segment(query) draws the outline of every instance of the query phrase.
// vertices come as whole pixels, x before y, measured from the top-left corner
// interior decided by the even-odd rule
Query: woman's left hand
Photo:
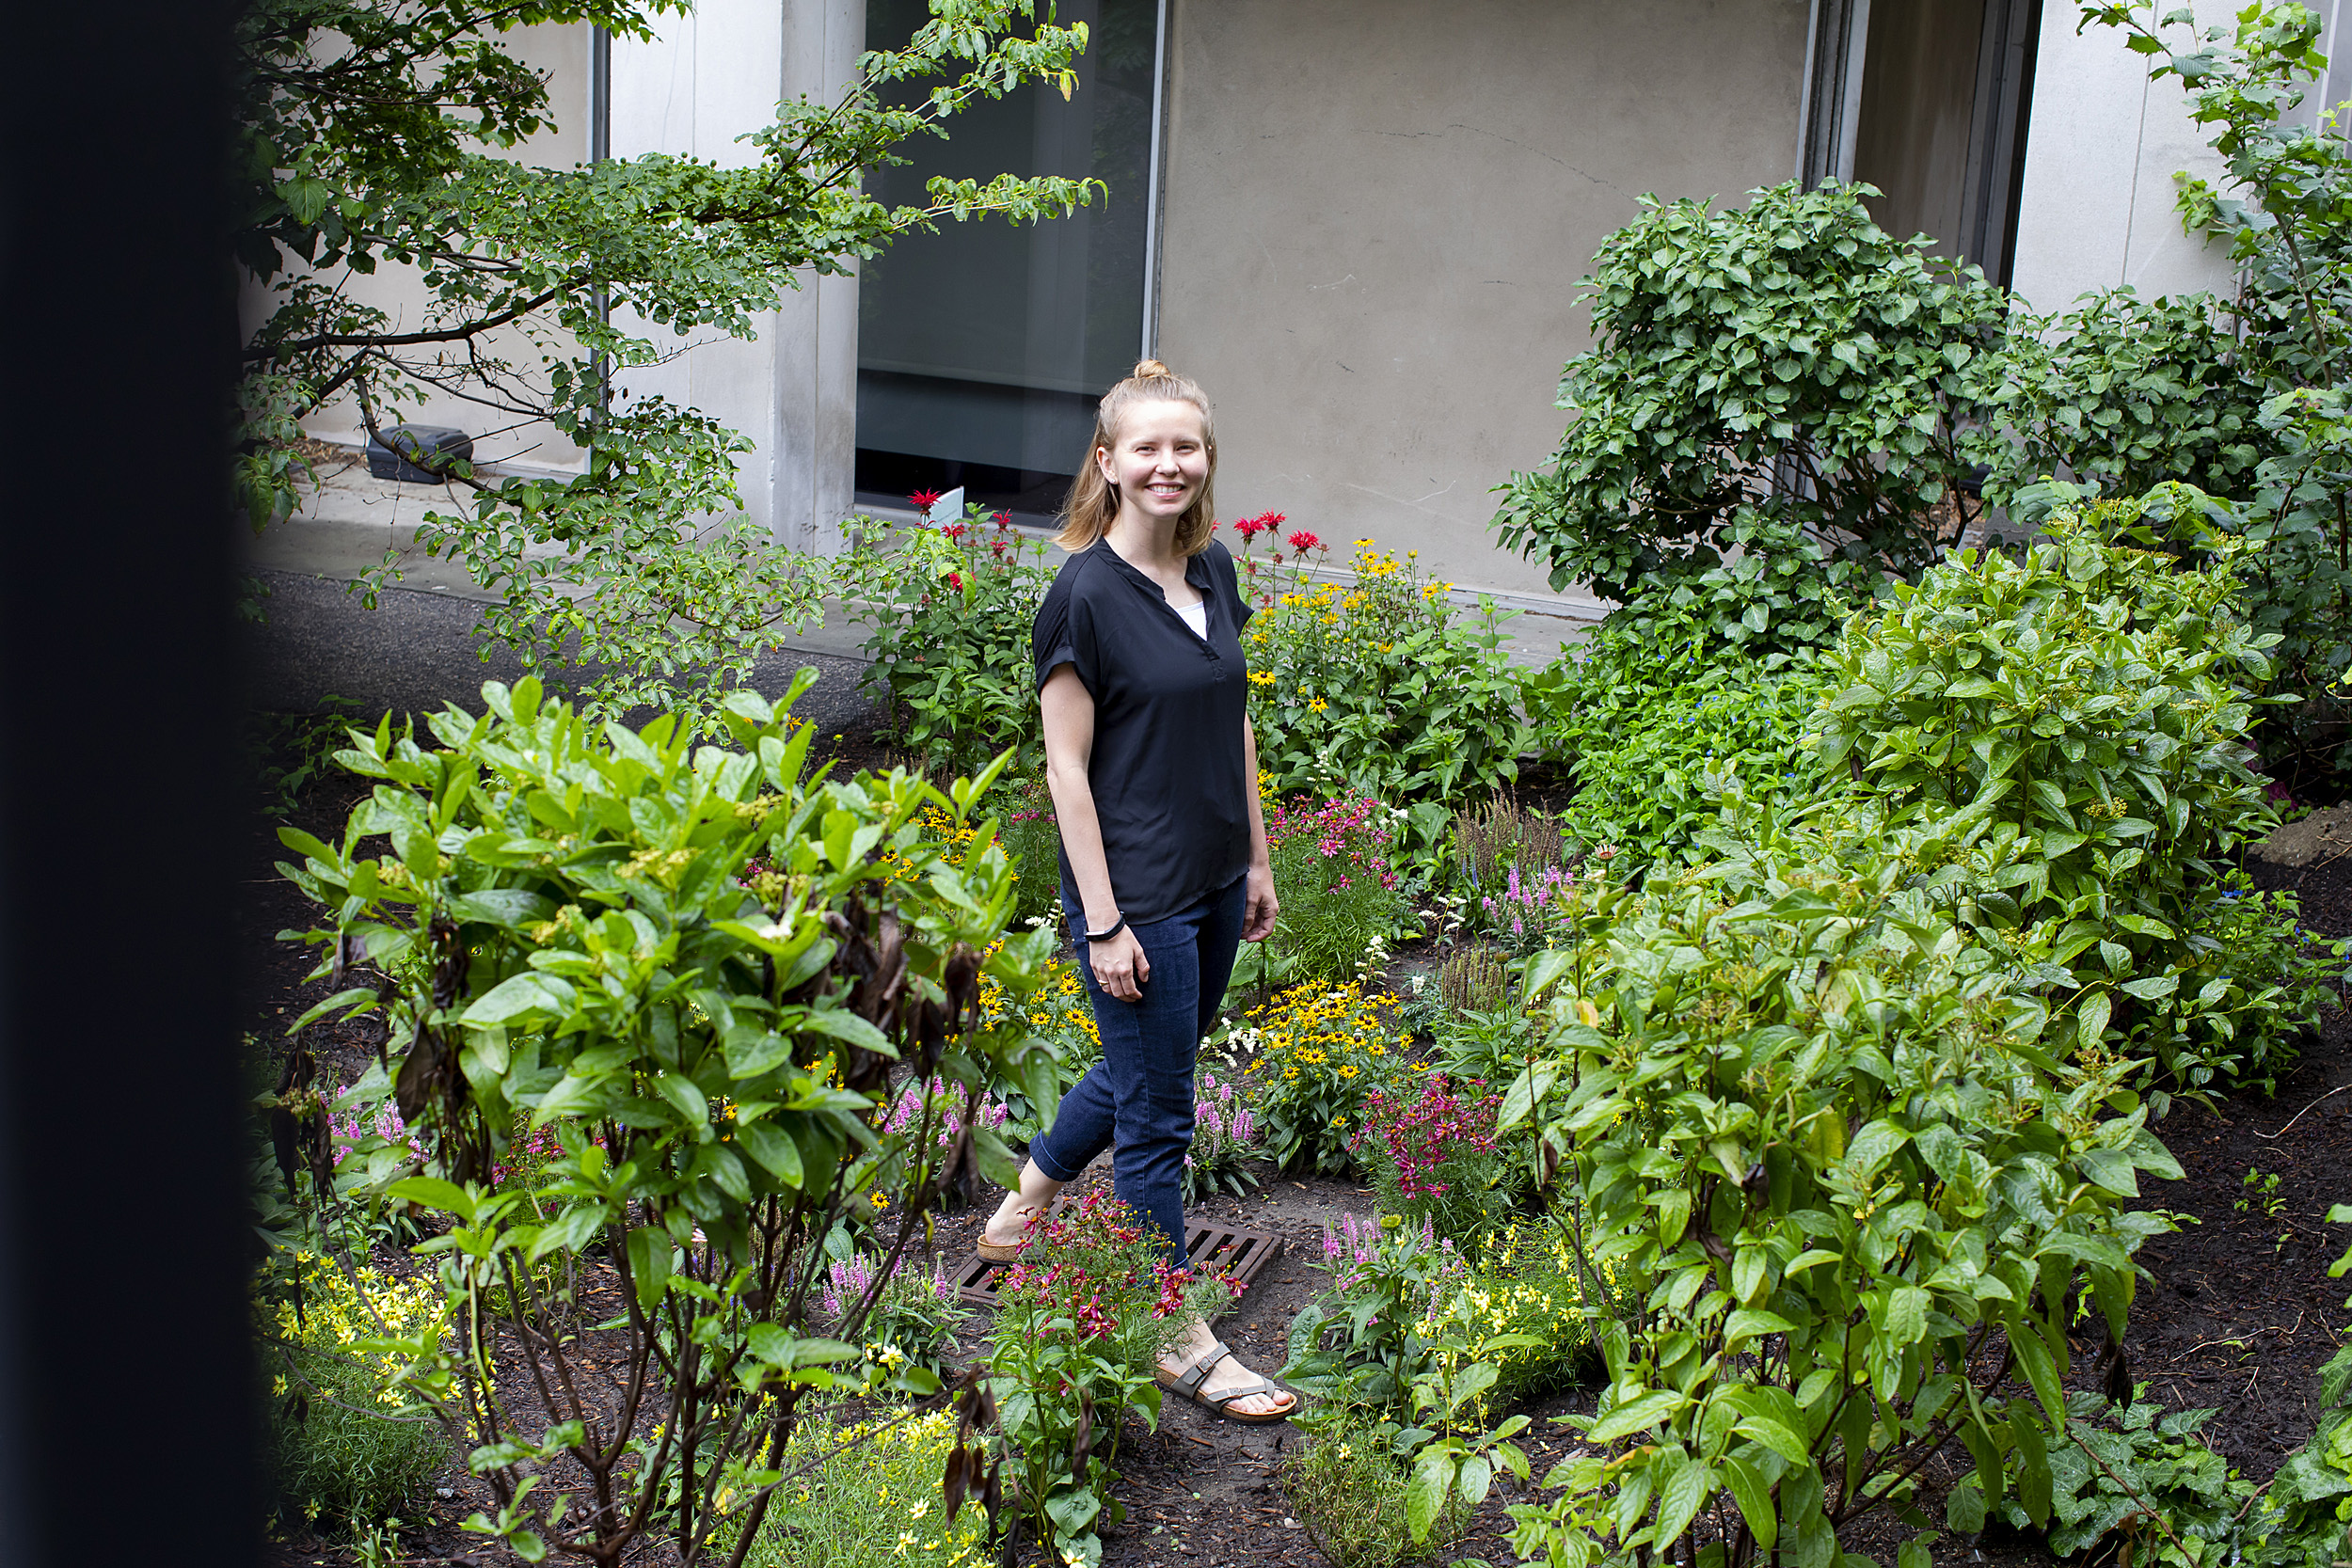
[[[1269,865],[1253,865],[1248,874],[1246,889],[1246,908],[1243,939],[1252,942],[1263,942],[1272,932],[1279,908]]]

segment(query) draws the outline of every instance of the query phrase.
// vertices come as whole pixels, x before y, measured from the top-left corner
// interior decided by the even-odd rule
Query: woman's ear
[[[1098,469],[1104,481],[1116,493],[1117,480],[1111,451],[1106,447],[1097,445],[1093,456]]]

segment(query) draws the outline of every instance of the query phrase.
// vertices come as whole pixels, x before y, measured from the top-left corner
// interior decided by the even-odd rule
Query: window
[[[1086,454],[1097,400],[1130,371],[1146,345],[1161,0],[1062,0],[1060,20],[1087,22],[1091,37],[1072,98],[1032,85],[1005,99],[979,103],[947,122],[949,139],[918,138],[904,149],[914,161],[873,173],[868,187],[886,204],[918,203],[932,175],[985,180],[999,172],[1095,177],[1108,184],[1109,200],[1029,228],[989,218],[905,237],[860,270],[856,492],[864,504],[899,504],[912,490],[965,488],[967,499],[1040,520],[1055,512]],[[868,47],[900,43],[929,18],[924,0],[867,0]],[[917,101],[930,84],[900,84],[904,103]]]

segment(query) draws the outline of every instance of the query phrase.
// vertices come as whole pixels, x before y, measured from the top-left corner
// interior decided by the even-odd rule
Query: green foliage
[[[867,1294],[840,1325],[850,1337],[966,1159],[998,1181],[1016,1174],[1010,1153],[977,1115],[989,1082],[1025,1082],[1042,1101],[1056,1073],[1018,1005],[1037,988],[1049,936],[1000,938],[1012,907],[1010,866],[987,835],[953,856],[914,818],[927,803],[964,819],[988,780],[941,792],[901,773],[808,783],[802,772],[812,732],[750,691],[727,693],[720,713],[737,750],[692,745],[675,719],[599,734],[529,680],[484,688],[487,715],[436,714],[431,751],[384,722],[340,759],[378,784],[334,844],[281,829],[301,862],[286,873],[327,911],[322,977],[362,962],[372,973],[305,1017],[375,1012],[389,1027],[391,1069],[360,1085],[394,1101],[428,1154],[363,1134],[346,1160],[385,1196],[449,1216],[449,1230],[417,1249],[434,1259],[454,1338],[405,1338],[396,1386],[465,1439],[498,1508],[469,1522],[532,1561],[551,1550],[615,1558],[647,1536],[667,1536],[685,1568],[706,1560],[723,1516],[756,1533],[783,1479],[765,1457],[787,1449],[804,1399],[834,1386],[853,1345],[807,1334],[825,1236],[876,1190],[897,1195],[895,1229]],[[618,1412],[574,1397],[576,1340],[541,1333],[533,1263],[573,1263],[593,1247],[612,1260],[623,1291],[607,1370],[637,1395]],[[533,1192],[485,1181],[521,1116],[563,1139]],[[543,1513],[537,1469],[564,1455],[613,1506]],[[878,1130],[894,1064],[903,1062],[926,1091],[920,1113],[896,1132]],[[553,1408],[490,1388],[493,1349],[514,1344]],[[993,1022],[979,1004],[983,974],[1013,1003]],[[740,880],[755,854],[772,868],[767,899]],[[891,1385],[929,1392],[937,1379],[906,1367]],[[951,1111],[966,1131],[941,1154],[940,1128]]]
[[[1711,213],[1704,201],[1644,199],[1644,215],[1604,242],[1583,293],[1593,310],[1594,347],[1567,362],[1558,399],[1572,420],[1547,471],[1511,476],[1494,524],[1504,546],[1548,561],[1555,588],[1584,581],[1610,598],[1631,600],[1660,575],[1677,578],[1718,564],[1749,519],[1760,516],[1873,572],[1916,575],[1955,540],[1965,516],[1958,491],[1972,464],[1961,433],[1999,393],[2007,296],[1974,269],[1925,256],[1925,241],[1895,241],[1869,220],[1859,185],[1805,191],[1794,182],[1755,192],[1745,210]]]
[[[1243,1062],[1249,1103],[1265,1150],[1280,1170],[1347,1171],[1364,1097],[1375,1087],[1398,1084],[1409,1071],[1375,1002],[1365,997],[1359,982],[1335,987],[1309,984],[1290,988],[1245,1015],[1227,1046]]]
[[[262,1371],[271,1383],[266,1449],[277,1509],[329,1532],[352,1536],[420,1501],[433,1474],[450,1456],[452,1446],[428,1415],[409,1407],[394,1387],[398,1364],[373,1349],[381,1338],[433,1331],[443,1322],[440,1293],[430,1281],[402,1281],[362,1263],[349,1269],[316,1252],[289,1254],[278,1299],[257,1301]]]
[[[2015,506],[2025,486],[2060,473],[2108,495],[2140,495],[2172,480],[2187,483],[2217,496],[2243,496],[2266,444],[2259,424],[2265,388],[2243,362],[2235,338],[2217,318],[2222,307],[2207,294],[2143,300],[2128,287],[2095,293],[2063,315],[2020,322],[2009,346],[2010,395],[2002,415],[2016,428],[2017,440],[1994,449],[1985,494],[1999,504]],[[2043,510],[2028,499],[2023,510],[2031,518]]]
[[[786,1456],[785,1506],[773,1510],[743,1557],[743,1568],[865,1568],[886,1560],[930,1568],[962,1568],[985,1560],[987,1525],[977,1498],[949,1517],[944,1510],[939,1482],[944,1465],[956,1444],[958,1422],[953,1409],[898,1413],[886,1407],[876,1418],[841,1424],[822,1415],[801,1423]]]
[[[1581,847],[1612,847],[1628,860],[1627,875],[1699,856],[1698,835],[1717,819],[1725,784],[1737,779],[1749,798],[1793,805],[1820,797],[1833,785],[1810,734],[1825,681],[1810,668],[1774,678],[1732,664],[1675,690],[1659,692],[1627,724],[1613,745],[1578,753],[1575,768],[1580,791],[1559,819],[1564,834]]]
[[[2152,76],[2179,78],[2194,122],[2207,129],[2229,171],[2222,187],[2181,175],[2178,206],[2189,233],[2228,243],[2242,283],[2223,309],[2234,317],[2234,358],[2216,343],[2223,368],[2200,373],[2215,435],[2243,423],[2249,399],[2260,407],[2243,439],[2260,458],[2249,482],[2242,454],[2228,453],[2230,506],[2214,509],[2214,523],[2265,546],[2248,578],[2249,617],[2259,629],[2281,633],[2272,690],[2294,700],[2266,721],[2262,740],[2266,763],[2298,791],[2342,789],[2342,770],[2352,764],[2352,709],[2343,685],[2352,659],[2352,525],[2345,509],[2352,475],[2352,427],[2344,399],[2352,359],[2352,159],[2335,104],[2314,117],[2301,111],[2312,86],[2325,78],[2321,19],[2303,5],[2253,3],[2238,10],[2232,25],[2199,30],[2190,11],[2118,2],[2087,8],[2087,18],[2122,30],[2127,46],[2150,59]],[[2187,420],[2188,445],[2204,441],[2205,419]]]
[[[1946,914],[1961,823],[1842,819],[1820,808],[1820,826],[1777,824],[1760,813],[1722,863],[1655,879],[1642,895],[1619,891],[1606,929],[1530,964],[1530,992],[1549,1004],[1551,1051],[1512,1087],[1502,1117],[1569,1167],[1585,1203],[1595,1261],[1655,1284],[1600,1333],[1610,1383],[1596,1415],[1580,1422],[1594,1451],[1554,1471],[1555,1501],[1514,1506],[1518,1551],[1577,1565],[1663,1555],[1708,1513],[1723,1530],[1722,1568],[1763,1560],[1834,1561],[1837,1528],[1880,1509],[1924,1525],[1910,1500],[1912,1467],[1957,1435],[1998,1500],[2008,1451],[2028,1461],[2020,1498],[2037,1519],[2049,1513],[2046,1455],[2067,1430],[2062,1385],[2077,1293],[2120,1336],[2136,1284],[2131,1254],[2163,1221],[2133,1212],[2140,1171],[2171,1179],[2179,1168],[2146,1128],[2147,1109],[2126,1086],[2135,1065],[2091,1052],[2069,1065],[2042,1044],[2046,1009],[2007,985],[1998,957],[1966,941]]]
[[[1031,767],[1041,760],[1031,646],[1032,624],[1055,574],[1045,563],[1046,546],[1013,530],[1009,516],[974,506],[955,524],[915,527],[892,549],[880,524],[854,527],[850,550],[834,567],[850,617],[873,627],[864,648],[872,661],[866,679],[889,699],[893,737],[936,768],[977,768],[1008,747]]]
[[[2186,991],[2183,941],[2201,917],[2200,891],[2220,879],[2227,852],[2277,821],[2243,756],[2251,708],[2240,678],[2263,679],[2272,641],[2241,623],[2233,610],[2235,541],[2216,541],[2211,569],[2182,571],[2170,557],[2114,541],[2137,538],[2144,503],[2116,501],[2058,513],[2020,557],[1963,552],[1897,593],[1882,614],[1858,618],[1823,667],[1834,689],[1821,721],[1823,759],[1853,762],[1892,816],[1918,806],[1991,827],[1988,879],[1972,890],[1976,914],[1996,927],[2035,927],[2037,981],[2073,993],[2077,1043],[2094,1048],[2111,1027],[2187,1089],[2257,1075],[2286,1022],[2282,1010],[2257,1029],[2213,1023],[2221,992]]]
[[[2045,1538],[2052,1554],[2070,1559],[2106,1544],[2115,1560],[2165,1568],[2208,1568],[2239,1561],[2248,1543],[2244,1521],[2256,1489],[2196,1435],[2215,1409],[2163,1412],[2150,1402],[2112,1405],[2097,1392],[2070,1395],[2067,1441],[2048,1453],[2050,1499]],[[1952,1505],[1962,1528],[1985,1514],[1981,1487],[1974,1476],[1963,1479]],[[2021,1528],[2035,1522],[2016,1497],[2026,1478],[2013,1462],[2010,1496],[1996,1511],[2010,1526]]]
[[[1311,1437],[1281,1471],[1281,1485],[1319,1551],[1337,1568],[1389,1568],[1441,1547],[1457,1534],[1469,1513],[1457,1501],[1440,1525],[1425,1532],[1427,1540],[1417,1546],[1406,1516],[1409,1471],[1371,1413],[1350,1404],[1324,1405],[1309,1419]]]
[[[1122,1521],[1126,1510],[1109,1495],[1123,1423],[1129,1412],[1154,1428],[1162,1400],[1154,1366],[1211,1302],[1231,1304],[1224,1281],[1171,1271],[1159,1255],[1155,1232],[1098,1188],[1069,1213],[1047,1219],[1035,1247],[1042,1257],[1015,1263],[1001,1278],[997,1323],[987,1365],[987,1387],[997,1410],[996,1454],[1018,1480],[1020,1510],[1058,1561],[1098,1562],[1101,1526]]]
[[[1258,610],[1242,636],[1249,664],[1261,764],[1277,793],[1354,791],[1411,810],[1414,839],[1435,844],[1448,816],[1442,803],[1513,780],[1532,736],[1519,715],[1519,677],[1502,650],[1502,624],[1512,617],[1483,599],[1475,621],[1460,620],[1443,583],[1424,580],[1414,564],[1358,541],[1351,582],[1308,581],[1277,554],[1268,562],[1254,553],[1261,519],[1253,519],[1240,563],[1243,590]]]
[[[244,743],[265,812],[288,816],[299,808],[303,796],[326,769],[334,752],[343,745],[359,702],[329,693],[321,698],[322,712],[302,714],[249,712],[244,718]]]
[[[494,593],[484,625],[534,670],[577,656],[605,668],[591,690],[600,713],[653,703],[711,716],[722,690],[746,677],[758,648],[818,615],[822,588],[789,553],[742,524],[712,521],[740,507],[733,459],[751,443],[697,410],[613,390],[613,373],[663,358],[650,328],[752,337],[755,320],[805,277],[842,272],[903,233],[992,213],[1033,222],[1105,195],[1099,182],[1053,178],[930,182],[926,203],[889,209],[864,193],[863,175],[973,103],[1038,81],[1068,86],[1088,30],[1037,20],[1032,0],[937,0],[931,18],[902,49],[866,54],[838,103],[794,99],[749,140],[757,156],[740,167],[658,153],[559,170],[528,166],[506,154],[550,124],[546,78],[508,54],[505,36],[521,25],[593,23],[624,39],[646,39],[684,0],[541,0],[488,10],[431,0],[269,0],[243,11],[235,63],[241,105],[239,261],[270,305],[246,344],[239,479],[256,526],[286,515],[306,475],[283,449],[298,416],[349,396],[373,434],[436,392],[465,397],[588,447],[589,470],[580,478],[488,481],[458,462],[445,475],[472,495],[469,511],[428,514],[418,536],[429,552],[462,560],[477,584]],[[353,297],[343,275],[400,268],[424,301],[400,317]],[[910,107],[889,107],[884,95],[928,85]],[[375,586],[397,576],[390,562],[369,576]]]

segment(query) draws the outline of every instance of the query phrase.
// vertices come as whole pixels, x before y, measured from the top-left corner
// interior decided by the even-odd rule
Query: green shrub
[[[1358,1165],[1370,1181],[1385,1212],[1401,1215],[1409,1227],[1428,1222],[1439,1236],[1466,1244],[1507,1223],[1527,1184],[1525,1167],[1515,1167],[1495,1141],[1495,1117],[1501,1096],[1482,1080],[1451,1081],[1440,1071],[1416,1073],[1393,1091],[1378,1087],[1365,1095],[1355,1151]]]
[[[1656,694],[1627,724],[1613,745],[1580,752],[1574,767],[1580,789],[1560,820],[1563,832],[1581,848],[1611,847],[1627,858],[1626,875],[1645,874],[1655,865],[1691,860],[1702,852],[1697,840],[1720,814],[1724,783],[1736,778],[1748,798],[1789,805],[1816,799],[1834,787],[1810,734],[1825,682],[1809,670],[1772,676],[1734,668],[1686,688]]]
[[[1823,667],[1833,685],[1821,722],[1823,761],[1853,764],[1892,817],[1916,807],[1992,825],[1995,872],[1973,892],[1974,916],[2000,928],[2033,927],[2020,946],[2038,977],[2071,1002],[2080,1046],[2094,1048],[2112,1027],[2133,1051],[2149,1050],[2170,1081],[2192,1090],[2250,1075],[2292,1013],[2285,1004],[2217,1028],[2209,1006],[2183,993],[2185,933],[2200,919],[2199,890],[2218,883],[2229,850],[2276,825],[2242,744],[2252,711],[2241,681],[2265,679],[2272,636],[2258,636],[2236,616],[2231,565],[2241,546],[2217,539],[2210,569],[2184,571],[2169,556],[2128,545],[2146,505],[2118,500],[2062,511],[2021,557],[1963,552],[1897,593],[1883,611],[1856,618]]]
[[[2253,1568],[2300,1568],[2322,1564],[2331,1568],[2352,1560],[2352,1345],[2344,1345],[2320,1369],[2320,1410],[2312,1439],[2280,1464],[2253,1532],[2259,1540],[2245,1560]],[[2333,1205],[2326,1217],[2332,1223],[2352,1223],[2352,1205]],[[2352,1248],[2328,1268],[2332,1278],[2352,1272]]]
[[[720,1495],[755,1495],[738,1528],[757,1532],[771,1497],[750,1483],[764,1447],[787,1442],[803,1401],[833,1386],[853,1346],[809,1332],[823,1241],[834,1217],[890,1197],[885,1272],[914,1245],[966,1158],[1009,1186],[1016,1162],[977,1111],[991,1083],[1017,1082],[1044,1103],[1058,1081],[1050,1053],[1025,1022],[1051,935],[1004,933],[1014,904],[1009,863],[993,844],[957,854],[915,818],[927,804],[966,821],[989,780],[939,791],[904,773],[804,781],[810,729],[753,692],[725,693],[719,713],[737,750],[700,745],[673,719],[599,732],[528,681],[485,687],[486,716],[452,708],[432,718],[433,750],[384,723],[339,759],[378,784],[334,844],[281,829],[301,862],[287,872],[326,912],[322,979],[361,954],[373,973],[300,1020],[373,1011],[384,1016],[391,1072],[374,1069],[360,1088],[395,1104],[430,1154],[417,1176],[411,1148],[363,1132],[345,1161],[382,1194],[448,1217],[436,1240],[445,1313],[473,1330],[458,1344],[413,1333],[401,1345],[398,1386],[466,1443],[495,1498],[480,1527],[516,1551],[618,1559],[665,1537],[693,1568],[723,1517]],[[612,1261],[625,1308],[598,1347],[599,1373],[575,1376],[576,1339],[538,1333],[530,1265],[574,1267],[593,1248]],[[531,1193],[485,1185],[519,1115],[563,1140]],[[485,1340],[516,1343],[556,1407],[490,1399]],[[542,1512],[537,1470],[559,1457],[614,1500],[599,1510]],[[876,1130],[898,1072],[929,1090],[898,1131]],[[571,1393],[608,1379],[644,1391],[628,1419]],[[904,1366],[867,1390],[935,1391],[936,1378]],[[691,1449],[636,1441],[654,1424],[705,1434]],[[965,1130],[942,1154],[940,1132],[951,1112]]]
[[[1041,743],[1031,647],[1033,621],[1054,577],[1042,545],[1012,530],[1009,515],[973,506],[962,521],[943,527],[916,526],[891,548],[882,524],[853,528],[850,549],[833,568],[850,617],[873,628],[864,647],[872,662],[866,678],[889,701],[890,736],[940,770],[975,771],[1009,747],[1034,763]]]
[[[1244,632],[1262,767],[1278,794],[1359,792],[1412,811],[1412,838],[1422,845],[1438,843],[1448,816],[1442,802],[1513,781],[1531,735],[1520,715],[1520,678],[1502,650],[1502,624],[1512,616],[1483,601],[1475,622],[1459,620],[1444,584],[1422,579],[1416,565],[1358,541],[1351,582],[1307,581],[1295,572],[1299,557],[1324,548],[1311,533],[1294,531],[1289,563],[1257,555],[1256,534],[1279,528],[1263,518],[1244,520],[1243,588],[1260,610]]]
[[[1947,817],[1889,821],[1814,808],[1818,825],[1743,817],[1749,843],[1719,863],[1654,878],[1642,894],[1613,890],[1606,929],[1530,963],[1530,993],[1548,1006],[1551,1053],[1513,1085],[1502,1113],[1582,1194],[1594,1260],[1654,1284],[1600,1330],[1609,1385],[1554,1501],[1514,1506],[1518,1551],[1579,1568],[1640,1551],[1663,1560],[1709,1507],[1724,1529],[1721,1568],[1743,1568],[1775,1550],[1784,1561],[1833,1561],[1838,1527],[1880,1510],[1909,1513],[1912,1468],[1958,1436],[1998,1502],[2007,1451],[2041,1476],[2066,1423],[2062,1381],[2077,1299],[2120,1337],[2137,1282],[2131,1254],[2163,1221],[2133,1211],[2139,1171],[2171,1179],[2179,1168],[2145,1126],[2148,1110],[2125,1086],[2133,1065],[2090,1049],[2073,1065],[2048,1053],[2043,1006],[2006,984],[1997,957],[1966,941],[1949,919],[1949,892],[1975,825]],[[2020,1490],[2028,1511],[2046,1515],[2046,1491]]]
[[[798,1473],[783,1483],[784,1505],[772,1510],[742,1558],[745,1568],[868,1568],[877,1562],[900,1560],[931,1568],[968,1568],[988,1561],[987,1521],[977,1497],[948,1517],[939,1481],[958,1434],[958,1417],[952,1408],[905,1414],[886,1406],[873,1418],[841,1425],[826,1416],[806,1420],[796,1430],[782,1469]],[[721,1537],[730,1547],[738,1537],[730,1530]]]
[[[1832,185],[1807,192],[1795,182],[1753,193],[1746,209],[1711,213],[1704,201],[1644,199],[1644,214],[1604,241],[1582,293],[1592,306],[1594,345],[1565,367],[1558,402],[1571,419],[1547,472],[1511,475],[1494,524],[1504,546],[1549,562],[1554,588],[1580,581],[1622,603],[1641,596],[1649,578],[1707,570],[1729,553],[1735,529],[1758,516],[1872,571],[1915,576],[1956,540],[1966,515],[1955,503],[1974,459],[1961,435],[2004,387],[2000,345],[2009,300],[1979,272],[1924,255],[1924,241],[1895,241],[1873,224],[1862,201],[1869,187]]]
[[[376,1347],[376,1341],[423,1333],[444,1323],[440,1291],[431,1279],[402,1282],[362,1263],[348,1274],[333,1259],[306,1252],[294,1255],[285,1298],[257,1305],[262,1341],[262,1369],[270,1381],[268,1454],[278,1509],[329,1532],[355,1536],[420,1502],[433,1475],[452,1456],[453,1447],[429,1414],[411,1407],[396,1387],[399,1361]]]

